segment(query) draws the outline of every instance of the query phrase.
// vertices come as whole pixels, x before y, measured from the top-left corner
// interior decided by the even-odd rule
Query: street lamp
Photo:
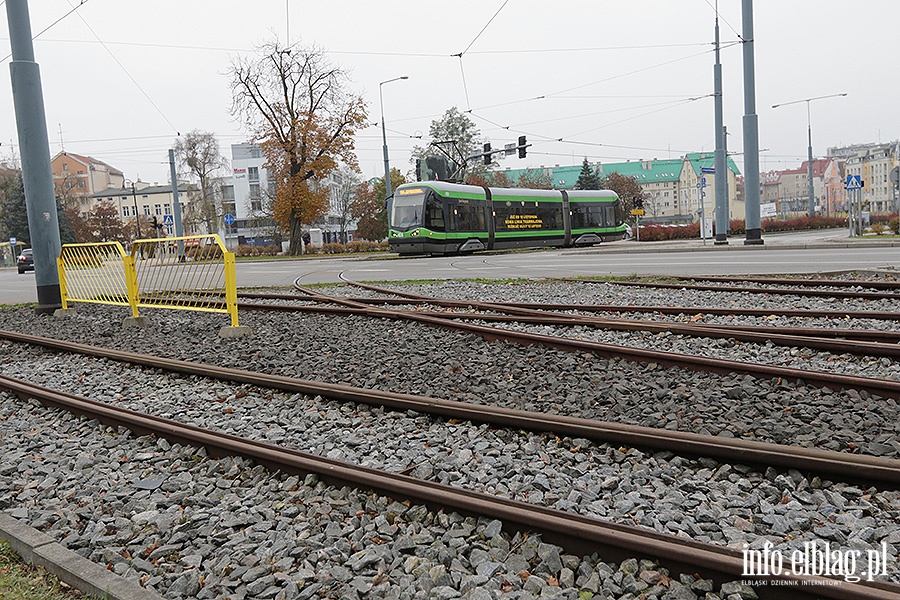
[[[805,102],[807,105],[808,127],[808,193],[809,213],[810,217],[815,216],[815,203],[813,173],[813,157],[811,132],[810,103],[811,101],[829,98],[847,96],[847,93],[840,93],[823,96],[815,97],[773,105],[773,109],[783,106]]]
[[[392,194],[391,184],[387,141],[386,140],[386,131],[383,107],[383,100],[382,85],[395,81],[408,79],[408,76],[402,76],[384,81],[379,83],[379,94],[381,113],[381,121],[383,137],[383,150],[385,174],[385,193],[386,199],[390,198]]]
[[[127,188],[126,184],[130,185],[131,191],[132,191],[136,226],[136,240],[141,238],[139,219],[138,207],[136,199],[136,191],[135,184],[131,180],[125,179],[123,182],[123,190]]]

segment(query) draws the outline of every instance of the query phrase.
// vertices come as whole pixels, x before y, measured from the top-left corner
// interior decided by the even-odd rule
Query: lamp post
[[[135,184],[131,180],[125,179],[123,182],[123,189],[126,189],[127,185],[130,186],[132,192],[136,226],[136,240],[141,238],[139,219],[138,207],[136,199],[136,191]]]
[[[808,129],[808,209],[810,217],[815,216],[815,202],[813,172],[813,156],[811,130],[810,103],[811,101],[829,98],[847,96],[847,92],[822,96],[809,98],[773,105],[773,109],[783,106],[805,102],[807,105]]]
[[[382,85],[395,81],[408,79],[408,76],[402,76],[384,81],[379,83],[379,94],[381,114],[381,121],[383,137],[383,150],[385,174],[385,192],[386,200],[391,197],[392,193],[390,175],[388,148],[386,138],[386,131],[383,107],[383,100]]]

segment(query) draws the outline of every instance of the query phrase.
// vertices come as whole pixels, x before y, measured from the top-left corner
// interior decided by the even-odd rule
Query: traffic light
[[[486,165],[490,165],[492,161],[491,152],[491,143],[485,143],[483,147],[484,152],[483,156],[484,164]]]
[[[518,158],[525,158],[526,156],[527,143],[526,142],[526,136],[520,136],[518,139]]]
[[[634,200],[634,208],[637,209],[643,209],[644,205],[644,199],[640,197],[636,197]]]

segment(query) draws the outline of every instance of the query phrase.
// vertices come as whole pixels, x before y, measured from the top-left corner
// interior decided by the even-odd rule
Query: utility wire
[[[504,0],[503,4],[500,7],[484,26],[481,30],[463,51],[457,54],[451,55],[452,56],[458,57],[466,101],[467,109],[471,112],[471,107],[463,63],[463,56],[486,30],[491,23],[503,9],[510,0]]]
[[[79,4],[71,8],[71,10],[60,17],[55,21],[49,25],[32,37],[32,41],[53,27],[60,22],[73,13],[79,8],[85,4],[89,0],[80,0]],[[12,54],[8,54],[3,60],[4,62],[12,56]],[[0,6],[5,5],[5,0],[0,2]]]
[[[112,52],[79,12],[78,16],[91,33],[98,41],[121,69],[159,114],[169,125],[176,134],[180,137],[180,132],[156,104],[152,99],[131,74]],[[87,0],[82,0],[82,4],[86,1]]]
[[[472,46],[484,32],[488,27],[491,23],[499,14],[507,4],[510,0],[505,0],[498,10],[495,13],[484,26],[481,30],[464,50],[457,55],[453,55],[461,58]]]
[[[744,40],[740,32],[739,32],[724,18],[718,10],[717,7],[710,3],[709,0],[705,0],[707,4],[716,14],[718,18],[722,20],[732,31],[739,39],[742,43]]]

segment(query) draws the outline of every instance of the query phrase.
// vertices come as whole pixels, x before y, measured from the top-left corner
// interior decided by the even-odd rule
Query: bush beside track
[[[784,220],[767,219],[762,221],[761,228],[763,232],[774,232],[847,227],[846,217],[798,217]],[[699,222],[683,226],[642,225],[640,231],[640,241],[660,241],[699,238]],[[872,215],[872,224],[885,224],[896,233],[900,233],[900,221],[895,213]],[[746,233],[745,220],[731,220],[729,226],[729,233],[733,235]]]

